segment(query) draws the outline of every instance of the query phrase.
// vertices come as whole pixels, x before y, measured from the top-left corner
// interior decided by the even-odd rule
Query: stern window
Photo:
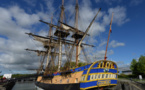
[[[107,69],[109,66],[109,62],[107,62]]]
[[[111,78],[111,74],[110,73],[109,78]]]
[[[100,74],[98,74],[98,80],[100,78]]]
[[[62,83],[62,79],[61,78],[60,83]]]
[[[83,82],[85,80],[85,76],[84,75]]]
[[[116,78],[116,74],[114,74],[114,78]]]
[[[100,80],[102,78],[102,74],[100,74]]]
[[[112,63],[111,62],[109,68],[111,68]]]
[[[106,78],[106,74],[104,74],[104,78]]]
[[[108,74],[106,74],[106,78],[108,78]]]
[[[94,75],[91,75],[90,78],[90,80],[93,80],[94,79]]]
[[[92,75],[92,79],[94,79],[94,75]]]
[[[113,78],[113,76],[115,75],[111,74],[111,78]]]
[[[82,76],[81,79],[81,81],[84,81],[85,80],[85,76]]]
[[[67,83],[69,83],[69,79],[67,79]]]
[[[103,67],[103,62],[101,62],[100,67]]]
[[[78,78],[76,78],[76,83],[78,83]]]
[[[102,74],[102,78],[104,78],[104,74]]]
[[[96,80],[98,75],[96,73],[95,78]]]

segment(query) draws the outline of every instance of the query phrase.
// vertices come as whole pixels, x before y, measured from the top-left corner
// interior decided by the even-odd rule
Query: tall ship
[[[42,43],[45,49],[44,51],[28,49],[25,50],[37,52],[39,56],[43,57],[40,64],[40,68],[37,71],[38,75],[37,80],[35,83],[37,87],[46,90],[83,90],[98,89],[102,89],[111,88],[117,85],[118,71],[117,65],[114,61],[107,60],[107,51],[111,28],[112,23],[113,15],[110,23],[110,27],[106,49],[105,55],[103,60],[98,60],[94,62],[90,63],[87,63],[88,59],[87,58],[87,54],[85,53],[84,46],[94,47],[95,46],[84,43],[83,42],[86,36],[89,36],[88,32],[90,28],[95,20],[101,9],[100,8],[94,17],[84,32],[78,28],[78,21],[79,7],[78,0],[76,0],[75,11],[75,13],[74,26],[68,25],[65,21],[65,16],[64,11],[65,9],[64,4],[64,0],[62,0],[61,10],[60,17],[56,26],[53,22],[52,24],[53,16],[50,22],[47,22],[43,20],[39,21],[49,26],[49,31],[48,36],[44,36],[36,35],[32,33],[25,33],[31,36],[36,40]],[[82,64],[80,58],[79,58],[81,51],[84,53],[85,60],[86,62]],[[56,32],[52,33],[52,29],[56,30],[54,31]],[[75,57],[75,61],[71,59]],[[61,58],[65,56],[67,58]],[[69,39],[69,38],[73,38],[74,39]],[[75,53],[75,55],[72,54]]]

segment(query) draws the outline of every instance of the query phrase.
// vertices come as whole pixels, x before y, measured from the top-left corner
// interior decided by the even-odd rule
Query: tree
[[[139,73],[140,74],[145,74],[145,56],[140,56],[137,66],[137,70]]]
[[[62,70],[68,70],[69,68],[67,67],[74,68],[76,67],[76,62],[65,62],[64,67],[63,65]],[[87,63],[81,62],[79,62],[78,64],[78,68],[79,67],[87,65]]]
[[[133,71],[134,71],[137,63],[136,59],[133,59],[131,63],[130,69]]]
[[[130,69],[132,70],[133,74],[137,75],[141,74],[145,75],[145,56],[143,56],[141,55],[138,61],[138,63],[136,59],[133,59],[131,63]]]
[[[87,63],[81,62],[79,62],[78,64],[78,68],[79,67],[87,65]]]

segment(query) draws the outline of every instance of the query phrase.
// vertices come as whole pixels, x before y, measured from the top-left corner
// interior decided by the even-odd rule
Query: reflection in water
[[[17,82],[13,88],[12,90],[37,90],[35,86],[35,82],[29,81],[25,81],[27,82]]]

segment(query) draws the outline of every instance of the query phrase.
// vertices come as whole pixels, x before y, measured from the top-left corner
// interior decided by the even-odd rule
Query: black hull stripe
[[[45,90],[80,90],[80,83],[76,83],[66,84],[47,84],[39,82],[35,82],[35,85]]]

